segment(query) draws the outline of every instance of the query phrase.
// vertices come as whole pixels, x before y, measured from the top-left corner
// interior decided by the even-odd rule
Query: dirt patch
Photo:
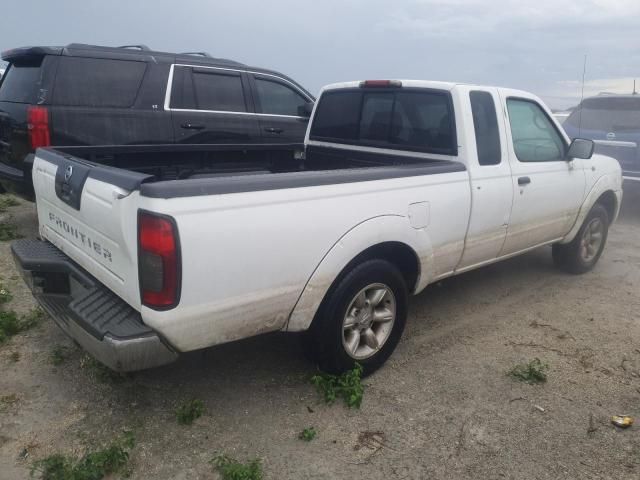
[[[137,441],[130,460],[133,478],[218,478],[208,460],[221,453],[243,461],[259,457],[267,479],[422,479],[427,478],[486,479],[640,478],[640,424],[621,431],[609,423],[612,414],[640,415],[640,184],[626,186],[623,216],[612,230],[605,254],[593,273],[571,277],[554,269],[548,248],[433,285],[411,302],[408,326],[397,350],[385,367],[364,381],[366,388],[361,409],[348,409],[340,403],[327,406],[308,380],[316,372],[306,361],[296,336],[273,334],[190,354],[169,366],[137,373],[118,381],[103,380],[85,365],[84,355],[49,321],[0,345],[0,395],[18,399],[0,411],[0,472],[3,479],[26,479],[31,462],[54,452],[78,457],[88,450],[106,445],[125,430],[133,430]],[[7,243],[0,242],[0,280],[14,296],[7,306],[26,314],[35,304],[14,268]],[[515,380],[507,374],[515,366],[538,358],[548,366],[546,383],[530,384]],[[35,236],[37,227],[34,207],[24,202],[8,210],[21,235]],[[175,410],[187,399],[200,399],[204,406],[202,416],[186,427],[177,423]],[[312,424],[318,435],[312,442],[300,442],[298,432]]]

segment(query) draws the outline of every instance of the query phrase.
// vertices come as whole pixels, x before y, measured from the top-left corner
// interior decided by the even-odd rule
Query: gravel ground
[[[78,456],[117,437],[125,429],[133,430],[137,441],[130,458],[131,478],[218,478],[208,461],[219,452],[243,460],[261,458],[266,479],[601,479],[640,478],[640,423],[622,431],[609,423],[612,414],[640,415],[640,183],[625,185],[623,216],[612,228],[605,253],[595,271],[582,276],[570,276],[553,269],[549,248],[435,284],[412,300],[407,328],[399,347],[385,367],[364,381],[366,388],[361,410],[349,409],[341,404],[325,405],[308,380],[315,370],[304,358],[298,339],[290,335],[268,335],[187,355],[174,364],[122,378],[102,378],[101,373],[48,319],[35,329],[19,334],[0,347],[0,479],[27,479],[32,462],[55,452]],[[25,313],[36,305],[14,269],[7,242],[0,242],[0,280],[15,298],[4,307]],[[515,365],[537,357],[549,364],[548,381],[537,386],[518,382],[505,373]],[[9,208],[11,218],[24,236],[36,235],[36,216],[32,203]],[[196,398],[204,401],[205,414],[189,427],[177,424],[175,410],[183,401]],[[297,439],[300,430],[314,425],[318,437],[309,443]],[[52,363],[52,350],[64,345],[67,358],[57,366]]]

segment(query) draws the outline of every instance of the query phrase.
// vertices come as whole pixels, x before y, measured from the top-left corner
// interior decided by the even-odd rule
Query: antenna
[[[579,111],[579,130],[578,137],[582,136],[581,135],[581,124],[584,94],[585,79],[586,73],[587,55],[586,53],[584,57],[583,72],[582,78],[581,97]]]

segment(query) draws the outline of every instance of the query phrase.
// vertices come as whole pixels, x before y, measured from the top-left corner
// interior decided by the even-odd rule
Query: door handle
[[[205,129],[205,125],[197,124],[185,123],[180,125],[182,129],[201,130]]]
[[[522,185],[520,186],[526,185],[531,183],[531,181],[530,177],[526,176],[524,177],[519,177],[518,180],[518,185]]]
[[[283,133],[284,130],[282,128],[270,127],[265,127],[264,130],[269,133],[279,134]]]

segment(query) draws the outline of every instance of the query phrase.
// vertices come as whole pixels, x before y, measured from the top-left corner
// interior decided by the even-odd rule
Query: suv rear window
[[[11,64],[3,77],[0,87],[0,101],[20,103],[36,103],[36,94],[41,81],[41,65],[43,57],[39,57],[28,61]]]
[[[53,96],[53,104],[68,106],[108,107],[131,107],[135,100],[146,69],[146,63],[142,62],[123,60],[85,58],[76,57],[62,57],[57,72]]]
[[[310,133],[310,139],[414,151],[420,151],[453,155],[457,154],[455,138],[453,111],[450,97],[447,92],[418,89],[400,89],[387,91],[355,90],[330,91],[323,94],[319,102]]]
[[[566,120],[566,123],[576,128],[580,128],[588,130],[595,130],[603,132],[635,132],[640,131],[640,98],[618,97],[600,97],[585,99],[571,114]]]

